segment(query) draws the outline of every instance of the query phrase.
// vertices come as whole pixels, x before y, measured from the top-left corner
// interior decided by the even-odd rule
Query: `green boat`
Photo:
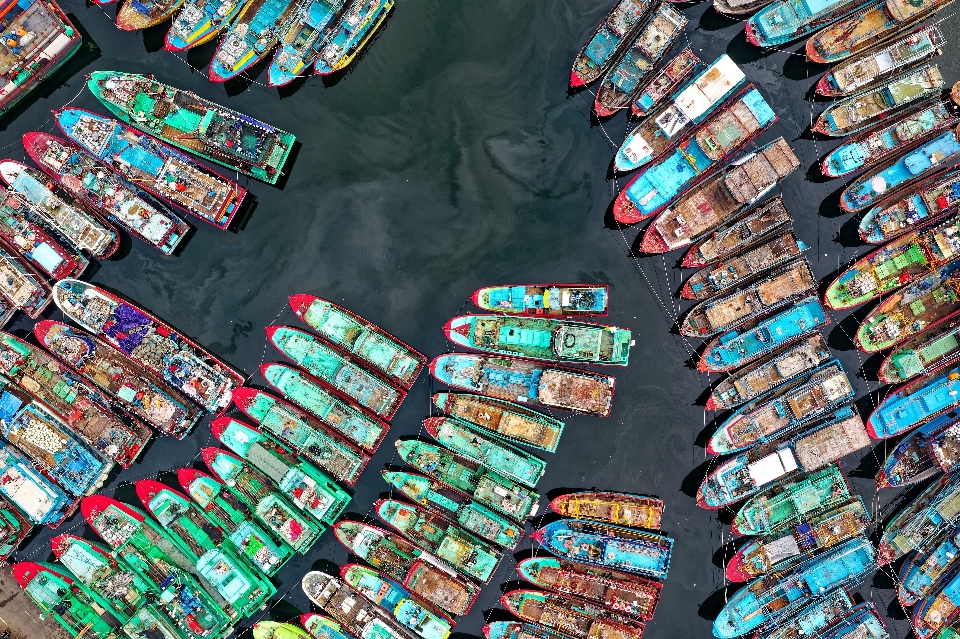
[[[401,458],[416,469],[471,497],[477,502],[507,515],[520,522],[535,515],[538,510],[540,495],[536,492],[483,467],[478,463],[455,454],[444,447],[417,440],[397,440],[396,447]]]
[[[311,571],[304,575],[301,581],[302,589],[308,598],[354,636],[360,639],[411,639],[411,635],[402,629],[392,616],[373,603],[362,597],[358,597],[356,591],[338,578],[319,571]]]
[[[626,366],[633,341],[629,329],[605,325],[556,319],[519,317],[499,315],[463,315],[451,319],[443,328],[445,336],[455,344],[472,349],[497,354],[520,356],[552,362],[569,362]]]
[[[311,635],[302,628],[293,624],[270,621],[258,621],[253,628],[253,635],[254,639],[311,639]]]
[[[358,405],[351,401],[342,398],[325,383],[292,366],[278,363],[266,363],[260,367],[261,374],[269,385],[291,402],[301,407],[327,427],[369,453],[375,452],[389,429],[389,424],[366,412]]]
[[[302,510],[310,514],[321,524],[333,524],[350,501],[352,497],[325,473],[295,453],[261,431],[229,417],[224,417],[213,421],[211,427],[214,435],[229,449],[252,464],[276,483],[282,492]]]
[[[435,480],[417,473],[381,471],[385,481],[411,500],[435,511],[459,523],[464,529],[500,546],[514,550],[523,536],[523,529],[503,515],[473,501],[458,491],[447,487]]]
[[[328,345],[317,336],[294,328],[282,326],[268,326],[266,330],[268,338],[280,352],[316,378],[329,384],[336,390],[383,419],[390,419],[399,407],[405,396],[405,391],[391,384],[354,363],[350,358]]]
[[[506,401],[472,394],[441,392],[433,395],[433,402],[441,410],[452,416],[471,423],[495,434],[500,438],[527,445],[554,453],[563,431],[564,422],[521,405]]]
[[[402,626],[419,639],[448,639],[455,622],[429,604],[416,597],[400,584],[382,575],[376,570],[357,564],[348,564],[341,567],[341,578],[359,593],[389,613]]]
[[[311,612],[300,615],[300,622],[313,639],[355,639],[351,633],[339,623],[328,617]]]
[[[355,484],[371,457],[326,429],[316,420],[292,405],[263,391],[242,386],[233,392],[233,401],[244,413],[265,431],[294,448],[297,452],[339,480],[351,485]]]
[[[463,455],[507,477],[533,488],[545,472],[546,462],[537,457],[486,433],[482,430],[455,418],[445,417],[430,417],[423,422],[428,433],[442,444]]]
[[[489,583],[503,554],[476,537],[455,526],[441,516],[416,506],[395,500],[382,500],[375,501],[374,508],[381,519],[424,550],[437,556],[465,575],[475,578],[484,583]]]

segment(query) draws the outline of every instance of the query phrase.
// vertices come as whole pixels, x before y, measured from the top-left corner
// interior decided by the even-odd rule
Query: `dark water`
[[[264,66],[255,69],[257,83],[212,84],[186,64],[203,68],[214,52],[209,45],[181,59],[161,50],[164,28],[141,34],[118,31],[99,8],[63,0],[86,34],[86,49],[0,125],[0,145],[6,155],[23,160],[19,136],[35,128],[52,130],[49,111],[66,103],[104,111],[83,87],[84,73],[101,68],[148,73],[296,133],[302,146],[283,189],[241,178],[258,203],[240,233],[222,232],[200,223],[179,257],[164,257],[139,242],[128,243],[119,257],[102,263],[91,279],[133,298],[254,377],[259,365],[276,357],[262,330],[272,322],[297,322],[285,305],[287,295],[305,291],[337,300],[431,356],[449,350],[439,327],[464,307],[474,288],[496,282],[593,281],[612,285],[612,322],[633,328],[637,341],[629,368],[620,371],[612,418],[570,417],[558,453],[549,456],[542,492],[593,487],[659,495],[667,502],[663,527],[676,541],[673,563],[649,637],[709,637],[711,621],[724,602],[725,584],[720,562],[732,513],[710,513],[697,508],[692,496],[708,469],[703,446],[718,417],[701,408],[710,379],[689,367],[690,355],[701,346],[671,333],[671,325],[687,305],[672,297],[686,275],[674,267],[680,255],[633,260],[627,254],[637,230],[611,228],[607,211],[617,183],[607,179],[613,147],[625,134],[623,116],[597,127],[589,124],[589,93],[567,98],[566,84],[572,59],[612,2],[457,2],[401,0],[381,35],[352,72],[327,84],[316,78],[279,92],[266,88]],[[804,164],[783,184],[783,193],[819,277],[832,278],[838,267],[863,251],[852,223],[835,205],[842,183],[823,181],[815,164],[834,143],[812,139],[807,127],[823,104],[804,101],[822,68],[806,65],[797,45],[764,56],[745,43],[740,24],[718,17],[706,4],[681,5],[691,20],[686,38],[705,61],[728,51],[776,109],[781,120],[755,144],[785,136]],[[378,471],[395,460],[393,440],[418,433],[435,386],[424,374],[391,424],[392,431],[359,482],[350,512],[365,516],[385,488]],[[187,440],[157,439],[138,464],[114,477],[105,491],[137,504],[130,482],[193,462],[212,438],[205,422]],[[309,556],[290,562],[275,580],[282,596],[265,616],[285,621],[308,609],[298,578],[309,569],[347,561],[345,549],[328,533]],[[850,344],[856,321],[840,315],[828,329],[829,342],[854,379],[864,416],[881,396],[875,374],[880,358],[859,355]],[[843,461],[873,511],[888,517],[895,491],[876,496],[871,477],[890,445],[881,443],[875,450]],[[458,631],[477,636],[485,618],[499,618],[500,585],[517,578],[510,554]],[[879,574],[862,589],[891,616],[890,632],[899,639],[909,631],[887,576]],[[47,559],[51,530],[34,535],[16,559]],[[948,82],[958,79],[958,64],[949,52],[939,60]],[[90,535],[78,515],[57,530]],[[952,19],[944,25],[948,40],[956,33]]]

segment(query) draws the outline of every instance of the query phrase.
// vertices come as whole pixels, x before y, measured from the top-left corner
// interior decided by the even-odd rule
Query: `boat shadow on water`
[[[219,38],[212,38],[209,42],[190,48],[186,51],[186,60],[192,71],[206,74],[209,66],[216,52],[219,42]]]
[[[883,466],[887,456],[904,437],[881,441],[861,458],[858,465],[847,473],[850,477],[868,479],[874,479]]]
[[[716,591],[706,598],[698,607],[698,615],[702,618],[713,622],[719,615],[728,601],[744,584],[737,583],[728,585]]]
[[[821,203],[818,213],[819,216],[830,219],[842,216],[849,214],[841,209],[839,202],[841,193],[845,190],[846,186],[842,186],[828,195]]]
[[[158,24],[141,30],[143,44],[145,49],[149,53],[155,53],[162,50],[164,47],[166,35],[172,25],[172,17]]]
[[[726,52],[734,62],[740,65],[750,64],[761,60],[779,51],[773,48],[764,49],[753,45],[748,42],[744,30],[740,30],[736,34],[730,41],[727,47]]]
[[[726,16],[713,9],[708,9],[701,14],[696,30],[711,32],[726,29],[738,23],[744,24],[744,20],[734,18]]]
[[[816,184],[824,184],[837,178],[826,177],[822,172],[821,167],[822,158],[818,158],[818,160],[809,167],[804,177],[805,177],[804,181]],[[808,127],[806,131],[810,131]]]
[[[835,324],[828,334],[827,337],[828,346],[832,349],[840,351],[854,351],[858,349],[855,343],[855,337],[859,328],[866,317],[873,309],[873,305],[866,305],[857,309]],[[830,277],[825,278],[821,281],[831,282],[840,274],[837,273]]]
[[[751,537],[744,536],[735,538],[724,544],[713,553],[712,560],[713,565],[718,568],[724,569],[728,563],[743,546],[752,541]]]

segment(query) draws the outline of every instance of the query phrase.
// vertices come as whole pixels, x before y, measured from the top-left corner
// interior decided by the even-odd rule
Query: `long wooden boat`
[[[916,185],[907,196],[899,200],[882,202],[864,213],[859,225],[859,233],[862,240],[875,244],[881,244],[914,230],[940,220],[957,211],[956,205],[960,200],[960,170],[944,170],[931,175]]]
[[[375,570],[355,563],[341,566],[340,571],[342,579],[363,597],[376,604],[393,617],[395,621],[419,639],[448,639],[455,622],[445,614],[412,593],[400,584]]]
[[[659,105],[661,101],[675,91],[692,75],[704,67],[703,62],[693,53],[692,49],[688,47],[666,62],[660,70],[650,77],[648,81],[638,86],[636,96],[631,103],[631,113],[633,117],[646,117]]]
[[[16,251],[36,269],[54,281],[72,277],[78,277],[89,266],[90,260],[50,223],[45,218],[36,213],[32,204],[15,190],[8,188],[0,205],[0,238]]]
[[[140,30],[155,26],[169,19],[183,4],[184,0],[137,0],[123,3],[117,14],[116,23],[121,30],[129,31]]]
[[[741,219],[721,227],[692,245],[681,262],[682,268],[701,268],[715,263],[726,258],[732,258],[766,240],[775,234],[787,231],[792,225],[793,217],[787,209],[781,197],[778,195],[752,208]]]
[[[559,515],[566,517],[593,520],[622,526],[647,528],[656,530],[660,529],[664,505],[662,500],[654,497],[613,492],[584,491],[557,496],[550,503],[550,508]]]
[[[518,404],[472,394],[441,392],[433,395],[432,401],[439,409],[452,416],[494,433],[500,438],[551,452],[555,452],[564,428],[563,422],[550,416]]]
[[[79,500],[74,496],[69,494],[45,473],[34,467],[33,463],[22,453],[7,442],[0,440],[0,494],[17,507],[33,524],[44,525],[55,528],[74,512]]]
[[[922,493],[898,512],[884,527],[878,547],[878,563],[883,566],[893,562],[900,557],[915,550],[924,549],[927,545],[935,542],[939,533],[951,529],[960,522],[960,477],[947,475],[934,482]]]
[[[938,538],[936,543],[927,545],[927,552],[911,554],[898,573],[897,597],[902,606],[909,607],[941,588],[944,579],[949,577],[960,564],[960,526],[956,526]]]
[[[481,309],[502,314],[516,315],[603,316],[608,314],[609,306],[609,286],[604,284],[520,284],[510,285],[489,286],[474,291],[471,297],[472,303]]]
[[[881,381],[890,384],[898,384],[906,382],[920,375],[926,376],[941,368],[953,365],[960,356],[960,315],[954,313],[903,343],[886,357],[881,364],[878,375]]]
[[[559,558],[655,578],[666,578],[669,570],[674,540],[661,534],[580,519],[561,519],[548,524],[530,535],[534,539]]]
[[[301,580],[301,588],[310,600],[359,639],[412,639],[410,635],[390,615],[375,604],[362,597],[358,597],[355,590],[338,578],[319,571],[312,571],[305,574]]]
[[[525,621],[539,624],[550,630],[559,632],[573,639],[589,639],[593,637],[608,637],[620,639],[641,639],[645,628],[643,623],[611,612],[607,609],[592,603],[556,594],[533,590],[516,590],[503,595],[499,601],[510,612]]]
[[[643,20],[654,3],[650,0],[619,0],[615,7],[608,13],[597,29],[581,50],[574,62],[570,78],[570,86],[575,88],[587,85],[600,78],[613,62],[620,50],[629,44],[632,35],[643,25]]]
[[[930,453],[930,437],[956,424],[957,418],[946,414],[936,418],[920,426],[897,444],[884,461],[876,476],[875,482],[878,489],[914,485],[939,474],[943,471]]]
[[[38,319],[47,308],[53,298],[52,290],[45,277],[33,267],[5,242],[0,241],[0,297],[6,301],[5,305],[22,311],[32,319]]]

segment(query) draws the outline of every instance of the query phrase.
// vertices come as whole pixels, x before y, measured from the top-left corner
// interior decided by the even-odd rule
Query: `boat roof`
[[[744,73],[728,55],[724,54],[705,70],[691,83],[677,95],[674,103],[689,120],[696,120],[709,111],[712,107],[745,79]]]

